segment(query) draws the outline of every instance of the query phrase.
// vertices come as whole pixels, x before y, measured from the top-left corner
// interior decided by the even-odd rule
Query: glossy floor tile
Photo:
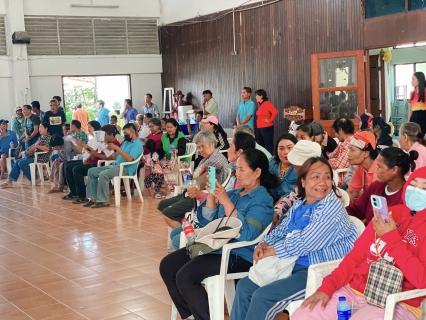
[[[166,243],[167,229],[156,208],[158,200],[146,197],[144,204],[136,197],[130,202],[122,197],[120,209],[115,207],[113,198],[109,208],[97,209],[86,208],[61,199],[64,194],[46,194],[50,186],[45,182],[41,187],[33,187],[19,184],[13,188],[0,190],[0,319],[12,320],[19,319],[56,319],[65,320],[94,319],[138,319],[155,320],[170,319],[171,302],[166,289],[158,274],[158,266],[162,257],[167,254]]]

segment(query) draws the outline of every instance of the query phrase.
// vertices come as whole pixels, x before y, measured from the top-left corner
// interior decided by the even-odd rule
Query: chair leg
[[[44,175],[43,166],[44,165],[40,164],[35,165],[37,166],[37,170],[36,172],[38,171],[41,181],[44,182]]]
[[[120,207],[121,194],[120,193],[120,178],[118,177],[114,177],[113,182],[114,186],[115,202],[116,207]]]
[[[230,316],[231,312],[233,303],[235,296],[235,281],[233,280],[226,280],[225,283],[225,297],[227,305],[228,313]]]
[[[177,320],[178,312],[176,306],[175,307],[174,303],[172,303],[172,309],[171,316],[171,320]]]
[[[30,165],[29,163],[30,169],[31,180],[32,186],[34,186],[36,185],[36,164],[32,163]]]
[[[142,203],[144,202],[142,191],[140,186],[137,180],[137,179],[136,175],[133,179],[135,185],[138,192],[138,194]]]
[[[168,227],[167,243],[167,250],[171,250],[172,249],[172,245],[171,241],[170,236],[172,229],[171,227]]]
[[[129,179],[122,179],[124,184],[125,189],[128,201],[129,199],[130,201],[132,196],[131,194],[130,183]]]
[[[210,317],[211,320],[224,320],[224,300],[223,283],[221,287],[219,276],[214,276],[206,279],[206,287],[208,294]]]

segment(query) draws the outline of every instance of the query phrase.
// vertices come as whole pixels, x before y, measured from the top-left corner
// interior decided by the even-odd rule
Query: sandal
[[[62,197],[63,200],[71,200],[77,197],[75,196],[70,193]]]
[[[94,209],[108,207],[111,205],[108,203],[107,203],[98,202],[96,203],[90,207]]]
[[[58,188],[55,187],[51,189],[46,193],[49,194],[54,193],[58,193],[62,191]]]
[[[90,207],[96,203],[97,202],[95,202],[91,200],[90,200],[84,204],[83,207]]]
[[[1,184],[1,188],[12,188],[13,187],[13,183],[9,183],[6,181],[5,183]]]
[[[72,202],[73,204],[77,204],[86,203],[89,201],[87,198],[82,198],[78,197],[73,201]]]

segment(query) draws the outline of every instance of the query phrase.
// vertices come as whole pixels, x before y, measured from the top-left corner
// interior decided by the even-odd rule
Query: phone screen
[[[216,186],[216,181],[215,183],[216,177],[216,168],[212,166],[209,166],[209,178],[210,188],[210,192],[211,194],[214,190]]]

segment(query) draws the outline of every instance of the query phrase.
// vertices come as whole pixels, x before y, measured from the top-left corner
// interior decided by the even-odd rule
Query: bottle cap
[[[342,296],[343,297],[339,297],[339,301],[346,301],[346,297]]]
[[[187,222],[187,220],[188,219],[184,218],[182,219],[182,223]]]

